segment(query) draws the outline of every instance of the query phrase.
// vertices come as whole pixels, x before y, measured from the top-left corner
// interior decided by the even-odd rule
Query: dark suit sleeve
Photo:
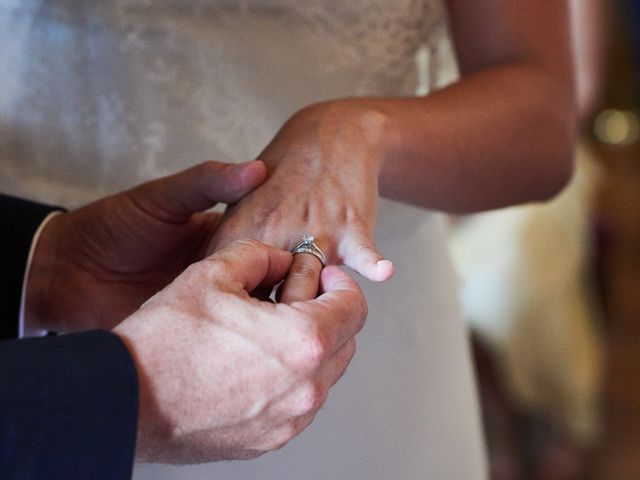
[[[44,218],[53,211],[60,208],[27,201],[6,195],[0,195],[0,263],[2,270],[0,277],[0,293],[2,301],[0,303],[0,339],[17,338],[18,334],[18,324],[22,285],[28,256],[33,236]]]
[[[131,478],[135,447],[138,401],[136,370],[128,350],[117,336],[107,331],[94,331],[85,333],[33,339],[0,341],[0,478],[7,480],[36,479],[59,479],[122,480]]]
[[[84,333],[44,338],[0,341],[0,479],[61,479],[121,480],[131,478],[135,446],[138,406],[138,388],[135,366],[127,348],[117,336],[107,331],[94,331]],[[15,338],[22,281],[31,238],[41,221],[53,208],[0,195],[0,258],[3,263],[0,324],[5,338]]]

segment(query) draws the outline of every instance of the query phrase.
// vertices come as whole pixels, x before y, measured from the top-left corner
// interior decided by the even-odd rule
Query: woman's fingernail
[[[395,269],[391,261],[384,259],[386,260],[381,260],[376,263],[377,275],[379,275],[379,280],[382,281],[386,280],[390,278],[394,275]]]

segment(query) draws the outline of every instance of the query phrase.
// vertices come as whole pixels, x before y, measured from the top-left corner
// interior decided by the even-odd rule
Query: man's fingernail
[[[238,163],[231,166],[230,169],[231,172],[235,173],[239,172],[243,170],[250,164],[254,162],[255,161],[246,161],[244,162]]]

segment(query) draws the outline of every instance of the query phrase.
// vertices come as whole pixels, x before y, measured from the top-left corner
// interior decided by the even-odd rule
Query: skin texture
[[[342,375],[355,350],[354,335],[362,328],[366,314],[366,304],[357,284],[336,266],[322,271],[319,298],[310,301],[276,304],[251,297],[250,293],[258,288],[272,287],[282,279],[291,266],[291,253],[249,240],[234,243],[204,260],[192,265],[171,284],[146,302],[143,307],[114,329],[129,347],[138,366],[141,404],[136,455],[139,461],[194,463],[225,459],[247,459],[280,447],[303,430],[312,420],[332,387]]]
[[[125,342],[135,362],[139,383],[139,409],[136,460],[173,463],[193,463],[227,459],[251,458],[282,446],[309,425],[332,387],[344,372],[355,351],[355,334],[362,328],[367,312],[365,300],[356,283],[337,266],[315,271],[313,277],[290,275],[287,288],[315,299],[303,302],[286,293],[288,303],[275,304],[265,298],[292,268],[292,253],[251,240],[237,241],[201,261],[220,216],[206,211],[218,201],[234,202],[264,180],[265,168],[259,161],[236,166],[208,162],[178,174],[153,181],[52,219],[45,227],[38,243],[28,279],[26,306],[27,322],[60,332],[116,327],[112,331]]]
[[[207,246],[220,217],[218,213],[204,212],[219,202],[234,202],[262,182],[266,173],[262,162],[251,162],[235,166],[214,162],[207,162],[174,175],[149,182],[130,190],[105,198],[75,211],[54,217],[43,230],[35,252],[27,289],[26,316],[33,325],[57,332],[69,332],[94,328],[111,328],[134,311],[152,295],[169,283],[190,264],[203,258]]]
[[[251,255],[266,248],[256,243],[232,243],[247,236],[287,250],[299,241],[303,233],[313,233],[330,263],[345,264],[371,280],[383,281],[393,276],[393,265],[377,251],[373,235],[379,195],[436,210],[468,212],[548,198],[565,183],[571,171],[574,116],[572,67],[566,5],[563,0],[450,0],[449,7],[463,79],[425,98],[352,98],[311,105],[294,114],[259,156],[267,166],[267,180],[227,211],[217,231],[217,217],[200,213],[214,203],[202,171],[181,183],[178,196],[161,188],[122,197],[53,220],[43,233],[30,279],[26,313],[43,327],[61,331],[114,325],[158,289],[174,282],[115,329],[132,351],[141,375],[139,459],[184,462],[250,457],[282,444],[308,423],[352,354],[352,337],[362,324],[363,299],[353,283],[336,268],[322,271],[318,300],[299,301],[316,296],[319,264],[298,265],[304,255],[298,255],[277,306],[256,298],[292,265],[289,253],[269,249],[258,269]],[[250,167],[257,170],[236,189],[218,185],[231,196],[220,200],[235,202],[264,179],[263,167]],[[202,257],[208,245],[211,252],[230,247],[177,276],[183,268]],[[135,254],[123,258],[118,245],[128,244]],[[250,257],[254,262],[249,269],[241,261]],[[184,185],[195,186],[194,197]],[[244,314],[228,316],[231,308]],[[336,298],[335,291],[352,296]]]
[[[304,232],[314,234],[329,263],[344,264],[372,280],[387,280],[393,273],[393,267],[377,250],[373,236],[379,195],[431,209],[463,213],[549,198],[565,184],[572,170],[574,115],[574,88],[567,6],[564,1],[450,0],[451,22],[462,74],[461,81],[423,98],[346,98],[308,106],[289,119],[259,157],[268,167],[267,181],[227,212],[210,245],[210,252],[246,235],[286,249],[297,243]]]

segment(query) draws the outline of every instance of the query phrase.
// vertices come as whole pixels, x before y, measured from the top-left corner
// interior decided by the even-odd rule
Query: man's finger
[[[322,270],[320,286],[321,295],[314,300],[310,300],[293,304],[292,307],[305,311],[316,323],[318,329],[324,337],[323,344],[327,346],[326,355],[332,355],[343,346],[360,331],[364,324],[368,312],[366,302],[363,293],[355,281],[346,273],[336,266],[328,266]]]
[[[261,184],[265,180],[266,172],[264,164],[259,161],[246,162],[234,165],[211,161],[193,167],[176,174],[151,181],[129,191],[128,194],[133,201],[147,212],[165,221],[174,222],[186,221],[193,213],[207,210],[219,202],[234,203]]]
[[[319,374],[319,379],[321,383],[327,390],[334,386],[343,375],[355,353],[356,349],[356,342],[355,338],[350,338],[341,348],[336,351]]]
[[[297,301],[303,301],[313,299],[318,295],[320,275],[323,267],[319,259],[313,255],[304,253],[300,253],[293,256],[293,260],[287,276],[280,288],[279,292],[278,301],[284,303],[291,303]]]
[[[292,264],[292,256],[290,252],[273,247],[252,239],[238,240],[218,251],[204,260],[210,268],[217,270],[222,281],[228,285],[240,284],[245,291],[251,292],[260,287],[274,286],[284,278]]]

